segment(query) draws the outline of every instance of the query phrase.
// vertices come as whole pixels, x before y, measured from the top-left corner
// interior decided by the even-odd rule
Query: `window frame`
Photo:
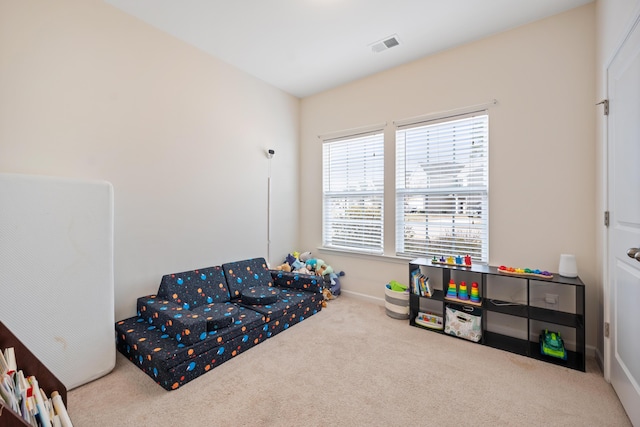
[[[488,263],[489,257],[489,113],[487,107],[474,111],[462,112],[458,114],[444,114],[402,123],[396,123],[395,142],[396,158],[395,169],[395,210],[396,214],[395,229],[395,254],[400,257],[433,257],[465,255],[469,253],[464,249],[470,249],[474,263]],[[459,167],[458,179],[450,178],[451,186],[438,188],[431,184],[434,168],[422,166],[426,184],[422,187],[408,189],[408,170],[407,133],[427,132],[427,128],[444,130],[464,121],[484,121],[479,137],[481,149],[471,148],[466,149],[469,162],[456,163],[455,161],[439,173],[443,175],[447,172],[452,173],[455,167]],[[406,243],[412,241],[405,236],[409,229],[406,218],[409,211],[405,206],[409,196],[424,196],[424,236],[422,248],[419,243],[419,239],[415,240],[412,248]],[[456,229],[465,229],[464,225],[456,228],[456,219],[466,216],[458,213],[458,202],[464,196],[465,203],[472,199],[474,207],[478,202],[479,221],[480,225],[476,227],[476,220],[467,219],[467,239],[479,241],[479,243],[461,243],[456,247],[457,238],[464,242],[465,237],[456,236]],[[451,237],[445,237],[446,225],[436,223],[431,227],[436,229],[435,235],[440,231],[439,242],[431,242],[428,217],[435,214],[429,209],[428,198],[436,200],[435,205],[443,209],[441,217],[445,216],[444,211],[451,217]],[[467,188],[463,185],[457,184],[464,168],[459,165],[473,164],[468,168],[474,171],[472,180],[467,173],[467,181],[479,184]],[[479,179],[475,168],[477,159],[472,156],[480,154],[482,160]],[[447,211],[449,205],[445,199],[453,197],[455,205]],[[471,204],[467,204],[463,211],[469,213]],[[432,152],[439,142],[433,142],[431,148]],[[462,140],[453,144],[464,144]],[[451,244],[442,243],[448,239]],[[413,174],[417,171],[414,164]],[[411,144],[420,144],[412,140]],[[429,144],[425,139],[422,144]],[[440,182],[450,182],[444,179]],[[477,229],[478,237],[474,234]],[[478,251],[474,249],[477,245]]]
[[[384,226],[385,222],[384,207],[385,194],[384,181],[384,129],[376,128],[368,131],[322,139],[322,248],[325,249],[373,255],[384,255]],[[340,154],[340,149],[352,149],[350,158],[337,158]],[[346,215],[340,219],[335,213],[338,203],[345,204],[342,213]],[[375,150],[367,154],[357,155],[358,149],[367,150]],[[361,185],[358,190],[347,190],[344,185],[351,186]],[[367,219],[367,212],[375,214],[376,209],[379,213],[372,218]],[[365,177],[371,178],[371,182],[367,183]],[[359,177],[359,169],[364,175]],[[355,167],[349,169],[349,164]],[[368,169],[367,164],[371,165]]]

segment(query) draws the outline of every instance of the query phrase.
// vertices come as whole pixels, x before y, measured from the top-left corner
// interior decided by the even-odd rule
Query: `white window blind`
[[[438,257],[443,256],[470,255],[474,262],[484,263],[488,261],[488,115],[484,111],[460,116],[403,126],[396,131],[396,250],[399,255]]]
[[[323,142],[323,247],[379,254],[383,252],[384,149],[383,133],[379,131],[369,134],[349,137]]]

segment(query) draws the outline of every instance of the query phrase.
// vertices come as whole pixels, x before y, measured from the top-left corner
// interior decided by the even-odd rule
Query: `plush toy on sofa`
[[[298,258],[302,263],[306,263],[309,259],[313,259],[312,258],[311,252],[304,252],[299,254]]]
[[[333,268],[330,266],[324,263],[323,263],[318,267],[316,267],[316,273],[318,276],[322,276],[329,275],[334,272]]]
[[[305,274],[316,275],[322,277],[324,283],[325,295],[325,301],[332,299],[341,294],[341,286],[339,277],[345,276],[344,270],[336,273],[333,268],[321,259],[313,258],[311,251],[301,252],[293,251],[287,255],[282,265],[276,267],[277,270],[289,271],[301,274]]]
[[[275,267],[275,270],[278,270],[287,272],[291,272],[292,270],[292,268],[290,264],[286,262],[282,264]]]
[[[293,252],[293,253],[288,254],[285,260],[286,263],[290,266],[292,271],[298,270],[300,268],[304,266],[304,264],[298,260],[297,256],[297,252]]]
[[[310,270],[315,272],[318,264],[318,261],[323,262],[322,260],[319,260],[315,258],[310,258],[305,261],[305,267]]]
[[[334,272],[333,268],[320,259],[315,259],[313,258],[306,261],[306,266],[308,270],[314,271],[316,275],[320,276],[324,276],[329,275]]]
[[[313,275],[315,274],[310,270],[308,269],[304,266],[303,266],[294,271],[295,272],[300,274]]]
[[[306,268],[310,270],[315,272],[318,275],[322,275],[317,272],[323,267],[321,266],[326,266],[326,264],[322,259],[312,258],[308,259],[305,263]]]
[[[288,254],[282,264],[275,267],[276,270],[311,275],[316,275],[316,270],[317,260],[311,257],[311,252],[305,252],[301,254],[295,251]],[[324,264],[324,261],[320,260],[321,264]],[[307,264],[308,260],[312,263]]]

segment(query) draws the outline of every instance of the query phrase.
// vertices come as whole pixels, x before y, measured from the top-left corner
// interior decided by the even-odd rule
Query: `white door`
[[[608,256],[610,293],[610,376],[611,382],[633,424],[640,427],[640,324],[637,319],[640,308],[640,254],[634,259],[627,254],[633,248],[640,248],[640,27],[637,20],[635,26],[613,60],[607,72],[610,113],[608,119],[608,188],[610,216]]]

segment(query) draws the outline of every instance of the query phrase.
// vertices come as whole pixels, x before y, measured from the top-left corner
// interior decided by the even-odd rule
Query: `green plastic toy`
[[[407,286],[400,283],[394,280],[393,280],[389,282],[388,287],[392,290],[398,292],[405,292],[408,288]]]
[[[565,360],[567,359],[567,353],[564,347],[564,343],[558,332],[549,331],[545,328],[540,335],[540,350],[543,355],[545,355]]]

